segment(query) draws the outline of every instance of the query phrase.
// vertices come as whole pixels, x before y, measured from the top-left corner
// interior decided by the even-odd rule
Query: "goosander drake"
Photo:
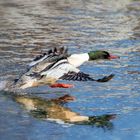
[[[103,59],[110,59],[108,60],[119,58],[118,56],[113,55],[112,56],[109,52],[100,50],[92,51],[91,51],[88,53],[73,54],[69,55],[68,53],[68,49],[65,47],[60,47],[62,48],[58,48],[50,49],[47,53],[43,53],[43,54],[38,56],[28,65],[29,69],[32,68],[36,70],[37,72],[42,70],[47,66],[61,59],[65,58],[67,59],[69,63],[75,67],[79,67],[81,65],[85,62],[94,60]]]
[[[18,80],[17,80],[16,84],[19,84],[20,82],[20,87],[23,88],[37,86],[45,84],[45,83],[50,84],[51,87],[72,87],[73,85],[68,84],[64,84],[56,83],[56,81],[60,79],[65,80],[70,80],[85,81],[89,81],[106,82],[110,80],[114,75],[112,74],[108,76],[103,77],[102,79],[98,79],[96,80],[92,78],[93,77],[88,74],[86,74],[82,72],[77,68],[85,62],[87,61],[99,59],[104,59],[119,58],[116,56],[110,55],[108,52],[104,51],[92,51],[88,53],[79,54],[75,54],[69,55],[67,52],[67,48],[62,47],[62,48],[59,49],[55,48],[50,50],[42,55],[38,56],[29,64],[28,71]]]

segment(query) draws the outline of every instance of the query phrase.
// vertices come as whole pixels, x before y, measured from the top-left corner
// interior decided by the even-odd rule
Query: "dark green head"
[[[88,53],[89,56],[89,60],[93,60],[102,59],[114,59],[118,58],[118,56],[110,55],[111,54],[106,51],[96,50],[98,51],[92,51]]]

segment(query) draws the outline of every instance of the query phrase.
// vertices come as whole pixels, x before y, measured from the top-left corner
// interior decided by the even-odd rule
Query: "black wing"
[[[65,80],[81,81],[93,81],[102,82],[106,82],[110,80],[114,77],[114,74],[112,74],[108,76],[106,76],[100,79],[94,79],[88,74],[86,74],[82,72],[77,72],[79,73],[73,72],[67,72],[69,73],[65,74],[61,77],[60,78],[60,79]]]

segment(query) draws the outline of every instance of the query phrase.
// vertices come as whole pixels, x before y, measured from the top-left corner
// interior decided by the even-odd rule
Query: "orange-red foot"
[[[54,83],[56,84],[53,84],[49,87],[56,88],[71,88],[75,86],[71,84],[58,83]]]

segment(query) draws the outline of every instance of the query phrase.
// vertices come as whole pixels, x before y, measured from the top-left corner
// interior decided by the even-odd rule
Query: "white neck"
[[[67,58],[69,63],[76,67],[78,67],[84,63],[85,62],[89,60],[89,56],[88,53],[83,53],[79,54],[73,54],[69,57]]]

